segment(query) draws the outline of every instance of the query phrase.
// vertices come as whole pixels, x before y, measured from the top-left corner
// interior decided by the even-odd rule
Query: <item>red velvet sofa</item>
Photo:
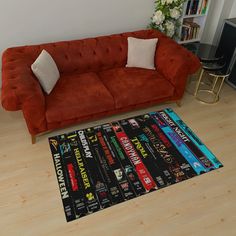
[[[138,31],[86,39],[43,44],[39,45],[16,47],[7,49],[3,54],[2,61],[2,86],[1,101],[4,108],[9,111],[22,110],[30,133],[33,137],[46,131],[52,130],[80,122],[99,118],[104,116],[148,106],[166,101],[179,101],[183,96],[187,78],[191,74],[197,71],[200,65],[198,58],[178,44],[161,33],[155,30],[143,30]],[[127,54],[127,36],[145,39],[158,37],[158,41],[155,58],[155,63],[157,70],[151,70],[136,68],[126,68]],[[39,83],[31,70],[31,65],[35,60],[43,49],[47,50],[51,54],[59,69],[61,77],[50,95],[46,95],[41,88]]]

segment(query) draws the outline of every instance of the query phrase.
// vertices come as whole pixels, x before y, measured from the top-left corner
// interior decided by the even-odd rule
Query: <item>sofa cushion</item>
[[[138,68],[116,68],[105,71],[99,73],[99,77],[110,92],[114,99],[116,108],[127,107],[131,105],[139,104],[147,102],[151,102],[160,99],[167,98],[173,96],[174,88],[169,81],[164,78],[160,73],[155,70],[151,70]]]
[[[46,50],[42,50],[42,51],[38,57],[35,61],[31,66],[32,71],[39,81],[44,91],[48,94],[51,92],[58,80],[60,76],[57,66],[55,62],[51,56]]]
[[[95,73],[87,73],[83,74],[74,74],[62,75],[60,79],[54,89],[50,94],[46,96],[46,118],[48,123],[55,122],[59,122],[77,118],[94,114],[114,109],[114,103],[113,98],[106,88]]]
[[[158,40],[157,38],[149,39],[141,39],[130,37],[128,37],[128,55],[126,67],[135,67],[140,68],[151,69],[155,70],[154,59],[155,59],[156,45]]]

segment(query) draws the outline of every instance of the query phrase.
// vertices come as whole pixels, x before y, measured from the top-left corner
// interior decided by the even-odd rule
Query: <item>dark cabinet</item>
[[[225,22],[220,39],[217,51],[218,56],[219,55],[223,55],[226,63],[224,68],[224,72],[226,73],[230,70],[230,75],[227,80],[228,83],[235,88],[236,88],[236,18],[231,18],[233,19],[229,19],[225,20]]]

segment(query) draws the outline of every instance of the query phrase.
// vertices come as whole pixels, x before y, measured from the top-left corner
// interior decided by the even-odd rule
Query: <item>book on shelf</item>
[[[200,0],[193,0],[193,3],[192,8],[190,14],[191,12],[191,15],[197,14],[198,7],[199,1]]]
[[[197,14],[201,14],[202,6],[202,4],[204,0],[200,0],[199,3],[198,7]]]
[[[205,14],[207,10],[207,6],[208,0],[203,0],[201,8],[201,13],[199,14]]]
[[[188,0],[187,4],[186,9],[185,15],[189,15],[204,14],[206,13],[208,0]]]
[[[190,40],[198,38],[200,29],[200,25],[197,24],[197,23],[190,21],[185,21],[182,26],[181,38],[181,42],[182,41]]]
[[[191,4],[192,1],[190,0],[188,0],[186,10],[185,15],[189,15],[189,11]]]

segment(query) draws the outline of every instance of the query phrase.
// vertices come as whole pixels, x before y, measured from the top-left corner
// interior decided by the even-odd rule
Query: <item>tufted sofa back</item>
[[[128,36],[146,39],[151,38],[158,37],[160,43],[160,38],[165,37],[162,33],[152,30],[141,30],[139,31],[113,35],[109,36],[104,36],[79,40],[57,42],[38,45],[18,47],[8,49],[4,54],[6,59],[14,66],[14,61],[17,61],[17,66],[25,64],[30,70],[30,66],[38,56],[43,49],[47,50],[51,54],[57,65],[61,73],[71,73],[75,72],[80,73],[91,72],[95,72],[112,68],[125,66],[127,59],[127,38]]]

